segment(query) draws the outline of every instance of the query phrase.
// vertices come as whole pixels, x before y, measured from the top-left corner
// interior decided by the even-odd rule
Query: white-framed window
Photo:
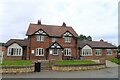
[[[96,56],[101,56],[101,49],[96,49]]]
[[[67,56],[71,56],[71,49],[69,48],[65,48],[64,51],[64,55]]]
[[[42,48],[36,48],[36,56],[44,56],[44,49]]]
[[[22,55],[21,48],[8,48],[8,56],[21,56]]]
[[[52,52],[53,55],[58,55],[58,49],[53,49]]]
[[[55,42],[57,39],[56,38],[52,38],[52,42]]]
[[[82,56],[92,56],[92,50],[90,49],[83,49],[82,52]]]
[[[44,36],[42,35],[37,35],[37,41],[42,41],[43,43],[44,39]]]
[[[65,35],[64,40],[66,43],[70,43],[71,41],[71,37],[67,36],[66,37]]]
[[[107,49],[107,55],[112,55],[112,50],[111,49]]]

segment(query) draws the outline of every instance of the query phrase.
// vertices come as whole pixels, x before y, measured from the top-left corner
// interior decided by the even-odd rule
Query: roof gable
[[[74,36],[71,32],[67,31],[64,33],[63,32],[63,36],[67,36],[71,37]]]
[[[27,46],[28,42],[28,40],[18,39],[10,39],[5,45],[6,47],[12,45],[14,43],[16,43],[20,45],[21,46]]]
[[[48,35],[44,30],[40,29],[39,30],[34,33],[34,34],[39,35],[39,34],[42,35]]]
[[[57,48],[55,49],[63,49],[63,48],[60,44],[55,41],[55,42],[51,44],[48,48],[49,50],[49,48],[53,49]]]

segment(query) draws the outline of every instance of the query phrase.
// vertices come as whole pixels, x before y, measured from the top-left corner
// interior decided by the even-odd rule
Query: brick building
[[[117,53],[117,47],[107,42],[105,42],[102,40],[98,41],[78,41],[79,56],[85,59],[98,59],[104,57],[104,58],[111,57],[113,58],[116,57]]]
[[[116,55],[117,47],[111,44],[106,42],[97,41],[79,41],[78,39],[78,35],[75,31],[71,26],[67,26],[63,21],[63,24],[61,26],[55,25],[49,25],[41,24],[41,20],[40,22],[39,20],[37,24],[30,23],[29,27],[26,34],[27,38],[28,39],[10,39],[5,45],[6,49],[5,54],[5,59],[20,59],[27,60],[25,59],[36,60],[51,60],[55,59],[59,60],[68,59],[80,59],[80,57],[83,57],[85,59],[98,59],[98,58],[107,56],[110,57],[115,57]]]

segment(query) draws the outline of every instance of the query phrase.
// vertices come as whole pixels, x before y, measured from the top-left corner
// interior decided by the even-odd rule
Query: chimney
[[[102,40],[101,38],[100,42],[104,42],[103,38]]]
[[[66,23],[64,21],[62,25],[62,26],[66,27]]]
[[[41,25],[41,20],[38,20],[38,25]]]

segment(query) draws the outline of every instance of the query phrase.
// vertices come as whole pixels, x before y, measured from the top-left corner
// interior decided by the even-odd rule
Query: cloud
[[[25,37],[25,35],[24,33],[26,32],[29,25],[29,23],[33,22],[36,23],[38,19],[41,19],[43,24],[62,25],[62,22],[66,22],[66,24],[73,27],[78,34],[82,34],[89,35],[93,36],[95,39],[93,40],[104,38],[109,41],[114,43],[117,44],[117,39],[118,25],[118,18],[117,20],[118,14],[118,10],[117,6],[118,4],[118,0],[68,0],[34,0],[36,1],[30,0],[12,0],[10,1],[6,0],[2,0],[1,2],[0,0],[1,5],[0,6],[0,10],[2,13],[2,14],[0,13],[0,24],[2,27],[2,34],[0,34],[2,37],[1,41],[5,41],[13,37],[20,38]],[[110,36],[111,35],[113,35],[114,39]],[[101,35],[105,35],[106,36],[101,36]],[[7,36],[5,39],[4,36]],[[3,32],[6,31],[7,29],[7,32]],[[19,36],[16,35],[18,34]]]

